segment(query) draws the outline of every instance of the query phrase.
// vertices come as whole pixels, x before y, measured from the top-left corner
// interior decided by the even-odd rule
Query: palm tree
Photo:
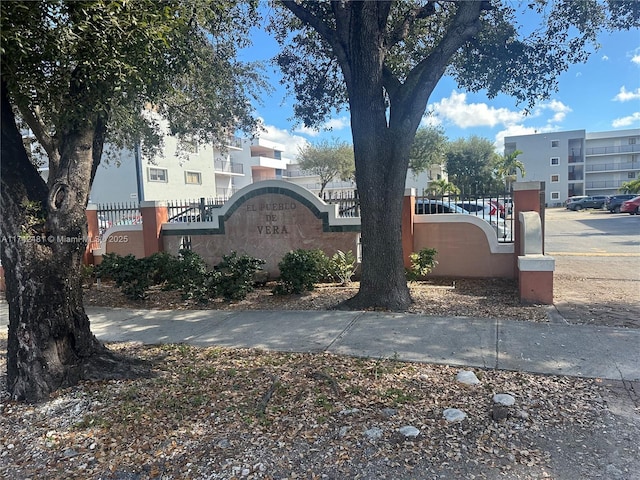
[[[503,180],[508,190],[511,190],[511,184],[516,180],[518,170],[523,179],[525,176],[525,168],[523,162],[516,158],[524,152],[516,150],[508,154],[501,156],[497,156],[496,163],[496,172],[499,178]]]
[[[454,184],[450,183],[445,179],[440,179],[431,181],[428,186],[426,193],[436,196],[441,197],[445,197],[447,193],[457,194],[461,192]]]
[[[623,182],[619,190],[623,193],[640,193],[640,179],[636,179],[628,182]]]

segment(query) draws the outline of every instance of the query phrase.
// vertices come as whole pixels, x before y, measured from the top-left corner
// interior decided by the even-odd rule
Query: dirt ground
[[[554,275],[554,305],[557,311],[570,324],[599,325],[610,327],[640,328],[640,281],[631,279],[590,278],[562,273]]]

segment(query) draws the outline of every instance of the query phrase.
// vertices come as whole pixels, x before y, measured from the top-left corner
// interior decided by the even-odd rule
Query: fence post
[[[555,267],[555,260],[551,257],[544,255],[544,207],[544,182],[518,182],[513,185],[513,198],[514,210],[512,214],[514,219],[514,253],[516,257],[516,275],[518,279],[520,302],[525,303],[553,304],[553,274]]]
[[[544,190],[545,182],[535,181],[517,182],[513,184],[513,204],[514,206],[512,214],[514,222],[513,224],[514,242],[514,251],[515,255],[521,255],[520,220],[519,212],[535,211],[540,215],[542,222],[542,253],[544,253],[544,203],[541,203],[541,194]]]
[[[100,235],[97,210],[98,210],[98,206],[94,204],[88,204],[85,211],[87,222],[87,242],[84,254],[83,255],[83,265],[94,265],[93,251],[94,249],[99,247],[99,239]]]
[[[404,262],[404,266],[408,269],[411,265],[410,254],[413,253],[414,243],[414,222],[416,199],[416,188],[410,188],[405,190],[405,195],[403,199],[402,214],[402,245]]]
[[[161,232],[162,224],[168,222],[168,208],[166,202],[154,201],[144,201],[140,203],[140,211],[142,219],[144,246],[144,253],[145,257],[164,250],[161,238]]]

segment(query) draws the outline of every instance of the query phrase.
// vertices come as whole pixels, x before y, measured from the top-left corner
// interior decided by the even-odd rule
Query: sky
[[[640,30],[606,33],[599,38],[600,49],[592,53],[587,63],[573,65],[559,77],[559,89],[550,99],[539,104],[527,115],[523,112],[525,105],[518,105],[514,98],[502,95],[490,100],[483,92],[474,93],[461,90],[452,78],[443,77],[432,94],[427,109],[432,114],[423,118],[423,124],[441,125],[450,140],[476,135],[494,142],[497,151],[502,152],[504,136],[584,129],[588,132],[596,132],[640,128]],[[344,110],[334,115],[320,131],[310,130],[292,120],[294,97],[280,84],[282,76],[275,66],[267,65],[264,73],[275,90],[270,95],[262,97],[262,105],[256,105],[256,111],[267,130],[259,136],[285,145],[285,157],[295,159],[299,147],[305,143],[334,138],[352,143],[348,111]],[[260,60],[266,63],[280,50],[276,41],[261,29],[255,29],[252,36],[253,46],[242,53],[242,60]]]

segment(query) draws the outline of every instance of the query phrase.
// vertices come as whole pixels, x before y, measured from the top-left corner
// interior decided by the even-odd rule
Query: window
[[[559,175],[551,175],[551,183],[555,183],[559,182]]]
[[[551,199],[554,200],[559,200],[560,196],[560,192],[551,192]]]
[[[148,170],[149,182],[162,182],[166,183],[168,180],[167,170],[160,168],[149,168]]]
[[[629,145],[635,145],[636,143],[636,138],[634,137],[630,138],[629,139]]]
[[[554,148],[555,148],[559,147],[559,143],[561,143],[557,140],[552,140],[551,143],[551,147]]]
[[[636,177],[636,173],[634,172],[628,172],[628,179],[635,179]]]
[[[550,165],[553,166],[558,166],[560,162],[560,161],[559,157],[551,157],[550,161]]]
[[[199,172],[186,171],[185,174],[185,183],[187,184],[191,184],[198,185],[202,184],[202,180],[201,173]]]

